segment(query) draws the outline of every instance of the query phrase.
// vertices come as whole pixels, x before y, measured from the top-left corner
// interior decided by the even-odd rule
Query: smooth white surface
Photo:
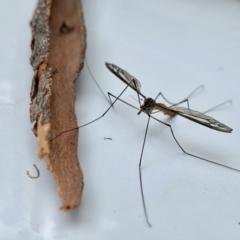
[[[147,118],[144,114],[137,116],[137,111],[121,103],[117,104],[104,118],[80,131],[79,148],[79,157],[84,174],[85,185],[81,207],[75,211],[66,213],[59,210],[60,200],[56,192],[56,184],[44,161],[37,159],[37,139],[33,136],[29,119],[29,94],[33,72],[29,63],[31,34],[29,24],[37,1],[28,0],[20,3],[16,0],[0,2],[1,53],[0,58],[0,139],[1,153],[0,184],[1,193],[0,202],[0,239],[81,239],[86,240],[149,239],[240,240],[240,174],[190,157],[182,153],[172,138],[168,128],[152,120],[150,124],[143,160],[143,182],[147,208],[152,228],[148,228],[145,221],[140,194],[138,170],[138,165]],[[172,101],[176,102],[182,99],[200,84],[205,84],[205,89],[189,100],[191,108],[202,112],[228,99],[233,99],[231,104],[208,114],[233,128],[233,133],[229,134],[214,131],[180,117],[170,119],[159,113],[158,118],[171,124],[178,140],[186,150],[194,154],[240,169],[240,131],[239,127],[240,85],[240,2],[235,0],[189,1],[159,1],[155,0],[145,1],[113,1],[107,0],[97,1],[89,0],[83,2],[87,34],[87,59],[92,72],[104,91],[118,95],[126,86],[105,68],[104,61],[115,63],[139,79],[142,84],[142,93],[153,98],[161,91]],[[76,109],[79,125],[86,123],[101,115],[110,106],[94,84],[88,71],[85,67],[77,83],[77,98]],[[27,177],[26,170],[34,174],[33,162],[37,165],[41,172],[41,178],[34,180]],[[132,90],[128,90],[122,98],[137,106],[136,95]],[[103,140],[107,136],[114,140]]]

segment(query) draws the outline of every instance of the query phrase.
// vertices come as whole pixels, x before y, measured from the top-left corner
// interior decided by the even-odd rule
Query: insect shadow
[[[135,77],[131,76],[128,72],[113,64],[105,63],[107,68],[116,76],[121,80],[127,85],[124,89],[118,96],[114,96],[114,95],[108,92],[108,96],[111,104],[105,112],[99,117],[81,126],[64,131],[59,134],[50,140],[52,141],[63,134],[86,126],[91,124],[104,117],[109,110],[113,107],[117,100],[118,100],[137,110],[139,116],[142,112],[148,115],[148,119],[143,142],[139,163],[139,173],[140,187],[142,199],[143,208],[147,224],[151,227],[147,212],[142,182],[142,175],[141,168],[143,156],[144,148],[146,140],[150,119],[152,119],[168,127],[176,143],[183,153],[216,165],[240,172],[240,170],[232,167],[209,160],[185,151],[178,141],[174,134],[173,130],[171,125],[156,118],[151,115],[160,112],[171,117],[178,115],[188,119],[209,128],[219,131],[227,133],[231,133],[232,129],[226,125],[207,115],[205,113],[210,111],[223,105],[231,101],[227,101],[212,108],[208,110],[203,113],[190,109],[189,104],[189,98],[198,90],[204,86],[202,85],[195,89],[188,97],[181,101],[175,104],[169,101],[161,92],[157,95],[155,99],[147,97],[141,92],[141,83]],[[121,95],[125,92],[128,87],[132,88],[137,94],[139,108],[132,105],[121,99],[120,100]],[[156,101],[160,96],[167,102],[172,105],[169,107],[162,103],[157,103]],[[188,107],[179,107],[177,106],[185,102],[186,102]],[[114,101],[111,101],[111,97],[115,99]],[[141,96],[143,99],[143,104],[141,101]],[[92,78],[94,76],[91,74]],[[99,89],[99,85],[97,84],[97,85]]]

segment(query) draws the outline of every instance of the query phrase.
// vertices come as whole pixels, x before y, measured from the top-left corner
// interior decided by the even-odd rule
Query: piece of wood
[[[31,62],[34,72],[33,82],[32,80],[30,115],[31,122],[35,122],[33,129],[34,134],[38,137],[38,156],[45,159],[49,170],[51,171],[58,184],[58,192],[62,201],[61,209],[66,210],[70,210],[80,205],[83,187],[83,175],[79,163],[77,154],[78,138],[78,132],[77,130],[66,133],[51,141],[53,137],[64,131],[78,126],[75,111],[75,82],[83,66],[85,50],[86,46],[85,33],[81,6],[78,0],[39,0],[37,8],[31,22],[32,32],[32,41],[31,45],[32,51]]]

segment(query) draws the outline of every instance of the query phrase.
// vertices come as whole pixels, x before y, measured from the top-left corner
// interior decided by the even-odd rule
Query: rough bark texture
[[[31,92],[30,120],[35,123],[33,131],[39,140],[38,153],[39,157],[45,159],[49,169],[53,174],[58,184],[58,191],[62,201],[61,209],[66,210],[70,210],[80,205],[83,187],[83,177],[77,156],[78,136],[78,131],[73,131],[66,133],[51,141],[52,138],[65,130],[77,127],[77,122],[75,114],[75,81],[83,65],[85,49],[85,32],[81,7],[78,0],[39,0],[38,5],[31,23],[32,31],[32,41],[31,45],[32,51],[31,61],[34,71]]]

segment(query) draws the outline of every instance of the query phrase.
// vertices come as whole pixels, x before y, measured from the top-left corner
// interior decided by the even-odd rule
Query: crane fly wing
[[[134,91],[138,92],[141,96],[145,98],[145,97],[141,92],[141,85],[140,81],[135,78],[135,77],[130,75],[128,72],[113,64],[107,63],[106,61],[106,67],[115,75],[126,84],[130,86]]]
[[[187,108],[181,107],[169,107],[168,109],[172,110],[174,112],[179,115],[195,122],[203,125],[212,129],[224,132],[231,133],[232,131],[232,129],[224,124],[209,116],[197,111],[192,110]]]

